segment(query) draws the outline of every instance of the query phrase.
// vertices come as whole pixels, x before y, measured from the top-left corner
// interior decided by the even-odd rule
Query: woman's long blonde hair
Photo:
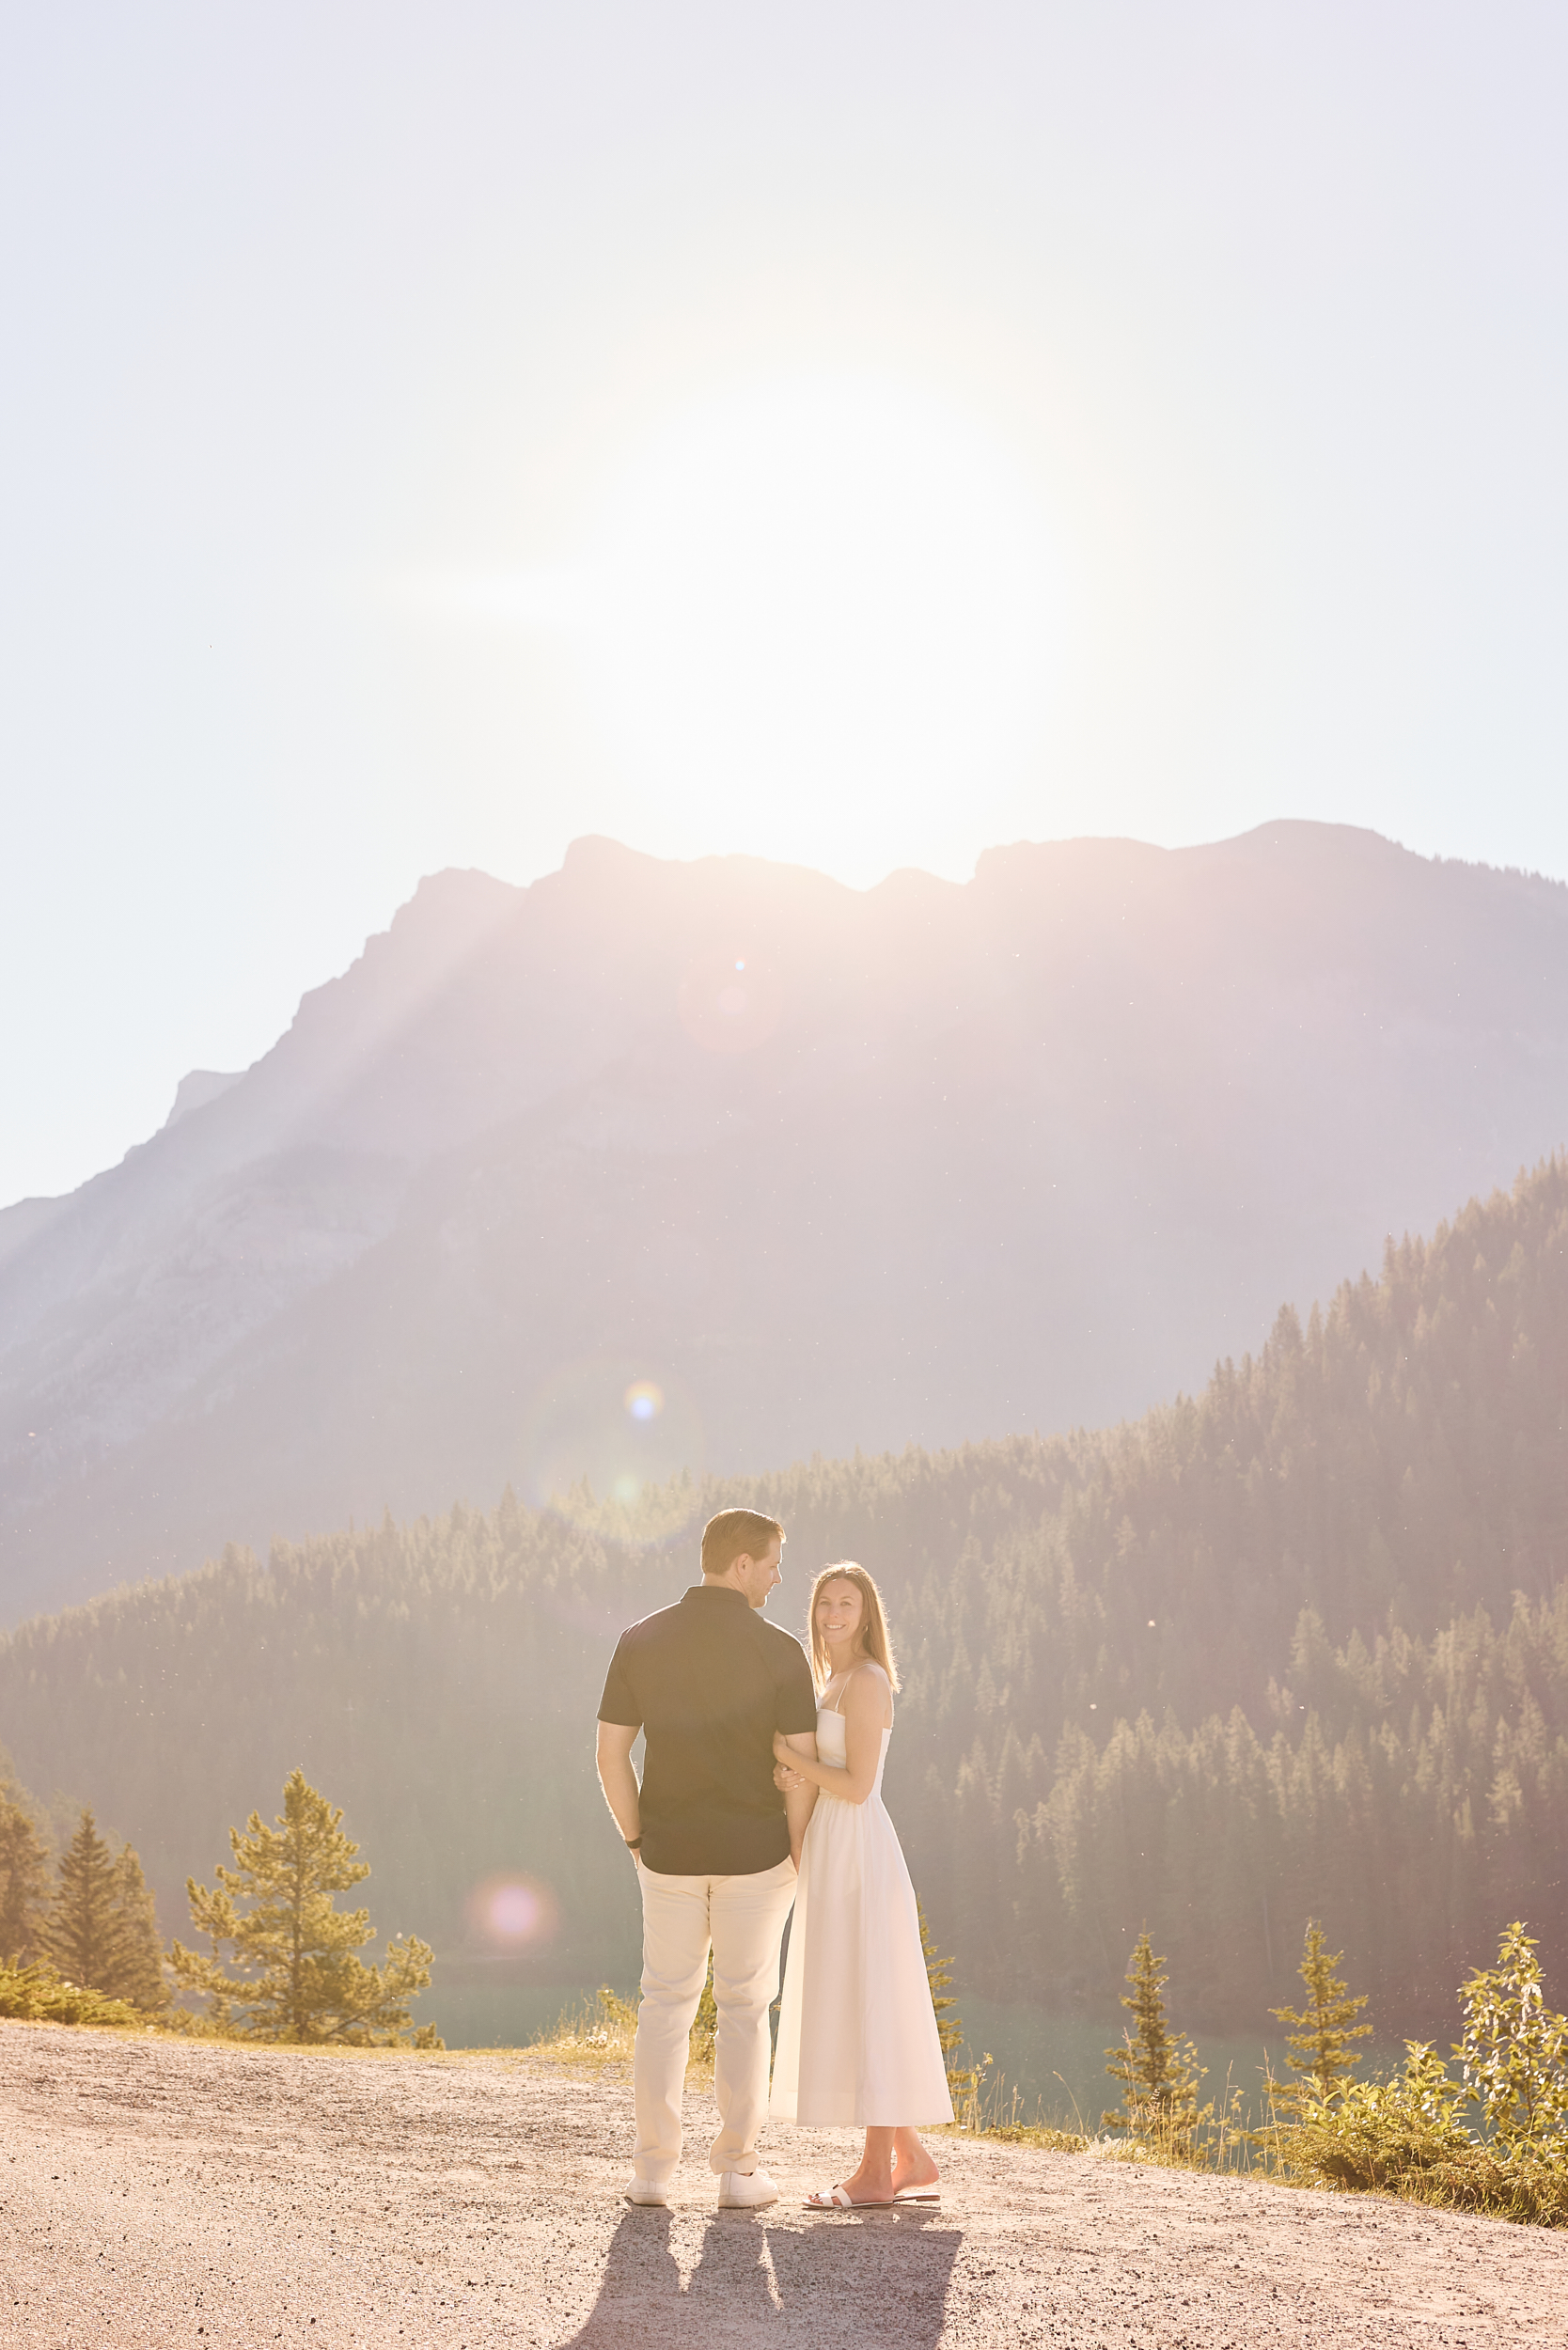
[[[881,1667],[895,1693],[900,1684],[880,1592],[871,1574],[856,1562],[845,1560],[823,1568],[814,1580],[808,1605],[808,1635],[813,1674],[820,1692],[831,1678],[831,1667],[818,1629],[816,1612],[819,1596],[826,1583],[839,1579],[850,1581],[862,1594],[863,1613],[857,1639],[865,1653]]]

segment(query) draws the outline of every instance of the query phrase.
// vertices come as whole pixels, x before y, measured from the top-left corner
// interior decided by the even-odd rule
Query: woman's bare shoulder
[[[847,1711],[851,1707],[860,1711],[875,1710],[880,1716],[887,1711],[891,1699],[891,1684],[883,1668],[874,1659],[865,1659],[855,1670],[849,1680],[843,1701]]]

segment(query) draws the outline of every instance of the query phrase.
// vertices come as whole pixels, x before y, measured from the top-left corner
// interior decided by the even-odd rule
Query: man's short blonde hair
[[[762,1559],[776,1540],[782,1543],[785,1529],[774,1517],[739,1508],[721,1511],[708,1521],[701,1538],[701,1571],[705,1577],[723,1576],[737,1558],[744,1555]]]

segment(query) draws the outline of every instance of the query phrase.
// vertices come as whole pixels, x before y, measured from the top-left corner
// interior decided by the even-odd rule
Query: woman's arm
[[[881,1735],[887,1710],[887,1684],[879,1668],[872,1666],[855,1670],[841,1699],[845,1722],[847,1767],[839,1768],[807,1757],[790,1747],[781,1732],[775,1735],[776,1757],[816,1789],[855,1805],[864,1804],[874,1782],[881,1755]]]

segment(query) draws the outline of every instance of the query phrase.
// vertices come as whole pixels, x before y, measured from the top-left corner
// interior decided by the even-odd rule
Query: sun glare
[[[589,722],[645,817],[640,843],[681,854],[736,849],[818,864],[851,881],[872,882],[899,861],[967,875],[975,796],[996,804],[1036,775],[1063,638],[1063,603],[1050,528],[1033,483],[980,420],[901,380],[801,372],[691,405],[604,479],[573,554],[557,565],[491,574],[406,575],[398,591],[429,615],[572,647]],[[718,987],[690,1016],[722,1028],[728,1001]],[[729,995],[761,1018],[766,986],[754,978]]]
[[[648,450],[608,500],[584,575],[582,612],[593,699],[634,780],[674,794],[688,822],[718,842],[735,840],[737,799],[747,804],[746,845],[808,854],[827,824],[843,846],[853,836],[869,869],[884,870],[890,812],[904,835],[922,804],[934,820],[979,777],[1020,765],[1036,738],[1057,637],[1047,532],[1029,487],[983,432],[938,403],[880,382],[813,377],[755,389],[696,411]]]

